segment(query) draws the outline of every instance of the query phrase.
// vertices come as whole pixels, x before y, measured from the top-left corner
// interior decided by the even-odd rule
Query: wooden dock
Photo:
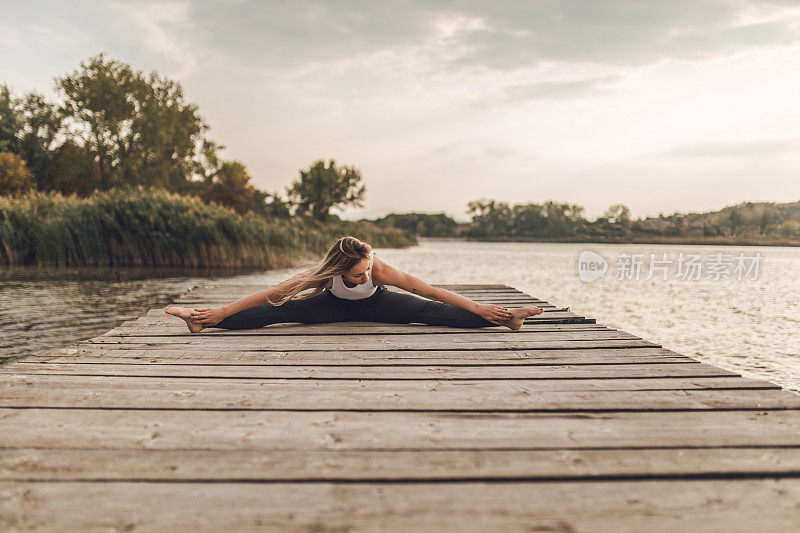
[[[0,366],[0,530],[202,531],[271,529],[283,531],[442,530],[475,531],[800,531],[800,397],[768,382],[752,380],[692,359],[625,332],[611,329],[502,285],[450,285],[445,287],[476,300],[512,307],[533,303],[546,309],[514,333],[502,328],[470,329],[364,323],[272,326],[255,330],[211,330],[189,335],[182,322],[156,309],[105,334],[67,348]],[[178,301],[199,308],[224,303],[263,287],[222,285],[195,288]]]

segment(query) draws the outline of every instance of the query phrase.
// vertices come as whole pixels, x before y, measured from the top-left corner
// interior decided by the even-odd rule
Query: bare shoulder
[[[386,273],[387,267],[392,268],[376,254],[373,255],[372,271],[373,283],[376,285],[381,284],[385,284],[384,279],[384,274]]]
[[[397,286],[401,279],[406,274],[393,267],[388,263],[384,261],[376,254],[373,257],[373,271],[372,269],[373,283],[376,285],[388,285]]]

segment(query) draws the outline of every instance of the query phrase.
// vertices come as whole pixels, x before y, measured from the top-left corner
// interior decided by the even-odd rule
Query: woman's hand
[[[495,324],[502,325],[500,322],[504,322],[512,318],[512,313],[503,307],[491,304],[480,305],[476,313],[483,318]]]
[[[194,309],[191,315],[191,319],[195,322],[207,326],[212,326],[217,324],[228,316],[223,312],[221,308],[205,308],[203,309]]]

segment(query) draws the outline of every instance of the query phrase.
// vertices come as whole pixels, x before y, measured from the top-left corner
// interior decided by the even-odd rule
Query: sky
[[[800,201],[800,1],[691,0],[373,1],[39,1],[4,1],[0,28],[0,78],[18,94],[36,90],[55,99],[53,78],[70,72],[99,51],[146,72],[155,70],[182,83],[187,101],[197,104],[215,141],[225,146],[222,157],[243,161],[259,189],[280,193],[318,158],[359,168],[367,186],[364,207],[343,210],[344,218],[378,217],[390,212],[443,212],[464,221],[469,200],[490,199],[516,204],[551,200],[581,205],[592,220],[613,204],[624,203],[635,217],[714,210],[745,201]]]

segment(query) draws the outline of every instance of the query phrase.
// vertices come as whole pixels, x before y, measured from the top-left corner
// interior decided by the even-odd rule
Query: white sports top
[[[372,295],[378,289],[373,283],[372,274],[366,282],[351,288],[345,285],[342,276],[334,276],[332,279],[332,286],[330,290],[333,295],[339,298],[351,300],[357,300],[366,298]],[[370,267],[372,267],[374,250],[370,250]]]

